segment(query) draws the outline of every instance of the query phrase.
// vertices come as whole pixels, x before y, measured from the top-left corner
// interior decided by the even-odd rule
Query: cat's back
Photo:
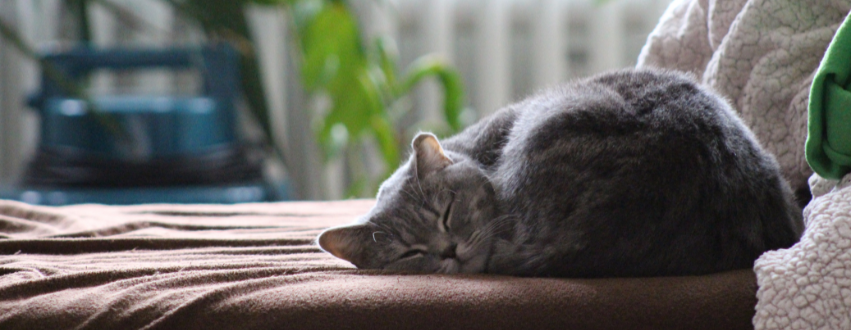
[[[568,276],[631,276],[697,274],[749,266],[762,251],[791,245],[798,240],[800,216],[774,158],[766,153],[724,100],[684,74],[651,70],[626,70],[596,76],[545,92],[509,108],[517,117],[493,177],[507,212],[523,215],[518,227],[519,235],[526,245],[551,244],[538,249],[562,251],[538,260],[548,266],[537,270],[531,265],[529,274]]]
[[[691,169],[704,165],[725,165],[753,161],[764,162],[763,167],[771,167],[773,159],[763,152],[753,136],[723,99],[698,85],[692,78],[681,73],[652,70],[624,70],[596,76],[548,90],[509,108],[518,114],[503,152],[502,170],[509,171],[517,164],[556,168],[564,167],[589,172],[596,172],[600,176],[613,175],[618,173],[631,174],[630,170],[642,170],[644,175],[658,174],[675,169]]]
[[[514,133],[522,134],[527,132],[556,131],[569,128],[571,132],[621,135],[634,132],[647,133],[651,130],[689,134],[704,133],[695,129],[719,129],[728,128],[737,132],[748,132],[722,98],[698,85],[691,76],[677,72],[653,70],[623,70],[591,77],[548,90],[515,105],[520,116]]]

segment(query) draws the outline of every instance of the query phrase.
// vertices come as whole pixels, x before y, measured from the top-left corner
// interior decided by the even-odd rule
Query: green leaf
[[[444,62],[434,57],[425,57],[415,62],[400,83],[397,77],[397,57],[391,39],[378,39],[368,53],[364,49],[356,19],[343,1],[300,0],[295,2],[291,10],[302,57],[301,68],[302,82],[306,90],[312,93],[322,93],[330,99],[331,105],[317,127],[317,139],[329,158],[336,157],[344,148],[342,140],[350,146],[361,142],[366,135],[373,136],[388,171],[384,177],[388,176],[400,163],[399,139],[394,124],[389,120],[388,109],[393,104],[423,78],[430,76],[437,77],[445,92],[445,116],[453,132],[461,129],[460,115],[464,105],[465,97],[460,75]],[[348,138],[339,139],[343,134]]]
[[[369,119],[373,114],[385,112],[380,92],[374,79],[371,78],[367,59],[362,47],[357,24],[351,13],[343,3],[328,3],[320,7],[306,3],[297,5],[300,18],[299,39],[302,50],[302,81],[306,90],[315,93],[321,91],[328,95],[332,104],[318,131],[318,140],[325,149],[327,157],[334,157],[342,148],[334,142],[333,130],[343,124],[352,142],[357,142],[369,127]]]
[[[381,71],[384,75],[384,80],[388,86],[397,86],[397,79],[396,75],[398,58],[398,54],[393,40],[385,37],[377,39],[375,48],[377,55],[376,61]]]
[[[432,55],[426,55],[416,60],[410,65],[403,81],[398,89],[400,94],[406,94],[410,92],[412,88],[424,78],[433,76],[437,78],[443,89],[444,93],[444,114],[447,122],[454,132],[460,131],[462,127],[461,114],[464,109],[465,95],[462,79],[460,74],[439,57]]]
[[[355,198],[362,196],[367,192],[367,188],[368,180],[366,177],[359,177],[352,182],[346,189],[346,191],[344,195],[346,199]]]
[[[321,7],[319,11],[314,13],[305,9],[303,15],[315,15],[311,17],[301,17],[305,22],[299,38],[302,49],[302,78],[305,89],[309,91],[314,91],[332,83],[331,80],[342,79],[337,76],[353,75],[353,71],[365,65],[366,59],[360,47],[360,38],[357,25],[354,19],[343,4],[330,4]]]
[[[347,70],[342,72],[328,87],[327,91],[330,95],[333,105],[329,112],[324,119],[323,126],[320,132],[320,143],[331,149],[327,156],[334,157],[336,152],[341,149],[329,142],[333,142],[332,135],[334,127],[341,124],[345,126],[352,142],[357,142],[370,127],[371,116],[385,114],[384,106],[380,99],[379,92],[371,80],[368,73],[362,67],[352,71]]]

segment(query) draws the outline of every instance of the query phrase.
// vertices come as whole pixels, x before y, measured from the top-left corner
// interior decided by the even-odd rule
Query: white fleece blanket
[[[812,172],[805,160],[804,149],[806,134],[808,95],[813,76],[833,35],[851,8],[851,0],[674,0],[649,38],[639,58],[638,67],[662,67],[692,72],[704,82],[728,98],[757,136],[763,146],[777,157],[785,175],[795,189],[806,188]],[[813,175],[809,182],[814,198],[805,210],[806,231],[799,243],[789,249],[769,252],[760,257],[755,264],[758,285],[756,313],[753,322],[756,329],[851,329],[851,175],[838,182],[832,182]]]
[[[851,0],[674,0],[649,38],[640,55],[637,66],[671,68],[693,73],[704,82],[728,98],[765,148],[776,156],[786,177],[795,189],[806,188],[808,177],[813,173],[805,161],[804,148],[807,132],[807,105],[809,88],[818,65],[833,35],[851,8]]]
[[[809,180],[815,198],[804,210],[807,228],[800,242],[789,249],[767,252],[758,259],[755,266],[759,288],[757,295],[757,311],[753,321],[756,329],[851,329],[851,173],[838,182],[824,179],[814,174]]]

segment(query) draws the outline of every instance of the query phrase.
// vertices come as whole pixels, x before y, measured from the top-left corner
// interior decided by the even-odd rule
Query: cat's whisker
[[[404,189],[400,189],[401,193],[402,192],[411,198],[412,200],[420,202],[420,198],[411,193]]]
[[[507,226],[512,224],[510,220],[518,217],[516,215],[508,214],[495,218],[488,224],[480,228],[473,233],[468,241],[468,244],[473,247],[477,247],[487,242],[498,233],[502,231]]]
[[[508,226],[514,224],[510,221],[519,218],[519,216],[511,214],[507,214],[496,218],[492,220],[489,224],[484,228],[493,233],[498,232],[504,229]]]
[[[445,263],[441,263],[439,269],[438,267],[437,273],[443,273],[443,274],[447,273],[448,268],[446,264]]]
[[[422,205],[425,205],[425,194],[422,188],[422,186],[420,182],[419,175],[415,173],[414,178],[415,181],[421,197],[420,199],[422,203]]]

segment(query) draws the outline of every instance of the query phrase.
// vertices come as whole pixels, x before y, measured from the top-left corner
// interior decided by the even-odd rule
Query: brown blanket
[[[398,275],[355,270],[351,265],[318,251],[312,240],[325,227],[349,222],[372,206],[372,201],[252,204],[231,206],[211,205],[155,205],[120,207],[90,205],[50,208],[0,201],[0,329],[525,329],[752,329],[756,287],[753,271],[747,270],[697,277],[591,280],[524,278],[493,276]]]

